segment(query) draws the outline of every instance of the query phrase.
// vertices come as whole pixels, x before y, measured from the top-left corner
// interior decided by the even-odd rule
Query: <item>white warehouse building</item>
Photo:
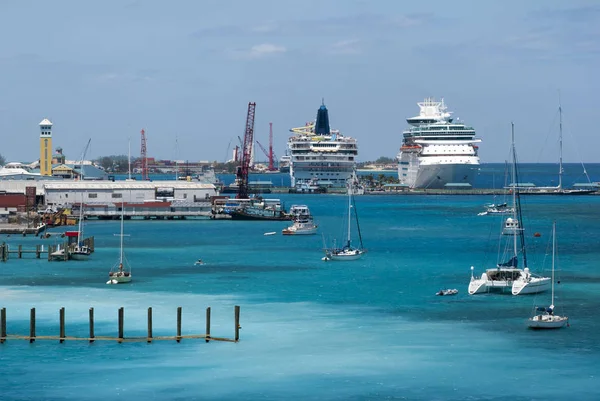
[[[117,203],[121,202],[132,203],[137,203],[157,201],[172,201],[205,202],[218,193],[214,185],[207,183],[183,181],[53,181],[48,181],[43,184],[46,205],[53,206],[59,206],[76,203]]]

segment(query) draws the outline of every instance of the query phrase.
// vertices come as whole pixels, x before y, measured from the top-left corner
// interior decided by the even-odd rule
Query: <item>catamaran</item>
[[[512,216],[506,219],[500,241],[505,243],[504,257],[511,257],[508,261],[498,263],[495,268],[488,269],[479,277],[474,277],[474,267],[471,265],[471,278],[468,289],[470,295],[494,291],[503,291],[510,289],[513,295],[530,294],[545,291],[550,287],[550,278],[536,275],[531,272],[527,266],[524,230],[519,192],[512,189],[513,212]],[[517,168],[516,153],[514,141],[514,123],[512,129],[512,156],[513,160],[512,175],[513,185],[517,185]],[[522,257],[524,268],[518,268],[519,253]],[[509,234],[513,238],[503,241]]]

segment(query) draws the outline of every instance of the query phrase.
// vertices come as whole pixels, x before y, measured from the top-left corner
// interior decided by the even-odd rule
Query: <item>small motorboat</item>
[[[263,236],[269,236],[274,235],[277,233],[275,232],[267,232],[263,234],[265,235]]]
[[[194,264],[195,265],[203,265],[205,264],[202,259],[198,259]]]
[[[438,296],[456,295],[458,292],[458,290],[456,289],[443,289],[439,291],[435,294]]]

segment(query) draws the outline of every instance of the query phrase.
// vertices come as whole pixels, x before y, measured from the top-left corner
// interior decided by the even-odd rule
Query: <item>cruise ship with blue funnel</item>
[[[303,185],[317,186],[323,188],[345,188],[349,178],[354,177],[358,151],[356,139],[342,135],[339,130],[331,130],[327,106],[323,103],[318,110],[315,121],[308,122],[302,127],[289,129],[293,134],[288,141],[288,148],[291,159],[290,166],[291,186],[297,188]]]

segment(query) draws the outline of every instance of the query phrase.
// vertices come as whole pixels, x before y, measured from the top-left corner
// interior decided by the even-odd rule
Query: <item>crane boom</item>
[[[245,132],[242,150],[241,162],[237,172],[238,186],[238,190],[237,199],[247,199],[249,194],[249,187],[248,183],[249,169],[252,155],[254,122],[256,102],[249,102],[248,107]]]

